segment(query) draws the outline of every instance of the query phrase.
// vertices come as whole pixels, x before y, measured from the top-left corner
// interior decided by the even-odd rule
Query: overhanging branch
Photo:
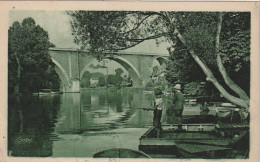
[[[131,48],[147,40],[149,40],[159,38],[164,36],[168,33],[162,33],[160,34],[151,36],[144,38],[137,39],[127,38],[122,39],[122,40],[127,41],[133,42],[134,43],[128,46],[124,47],[113,48],[113,47],[109,49],[104,49],[107,50],[116,50],[114,51],[129,49],[127,48]]]
[[[135,38],[137,39],[129,38],[125,38],[125,40],[130,41],[136,42],[148,40],[155,39],[165,36],[167,33],[160,33],[162,34],[154,35],[144,38]]]
[[[195,52],[191,49],[189,49],[189,51],[194,60],[196,61],[206,75],[207,76],[207,80],[213,83],[214,85],[225,98],[231,102],[232,102],[236,104],[249,110],[249,104],[245,101],[248,101],[231,95],[221,86],[211,71],[207,66],[199,57],[199,56],[195,54]],[[170,24],[172,29],[174,29],[174,33],[172,34],[176,34],[179,39],[183,44],[187,46],[185,38],[184,38],[178,30],[173,24],[172,20],[170,18],[168,13],[166,13],[167,19],[166,19]]]
[[[215,52],[215,53],[217,56],[217,62],[218,68],[226,84],[242,99],[246,100],[249,105],[249,98],[245,92],[244,90],[243,90],[229,77],[223,64],[221,58],[219,51],[220,41],[220,35],[222,23],[223,15],[222,13],[219,13],[218,16],[217,30],[216,35]]]
[[[145,20],[151,16],[153,15],[149,15],[147,16],[140,21],[137,25],[135,25],[137,26],[132,29],[128,31],[120,33],[121,34],[127,34],[134,31],[135,30],[137,30],[142,24]]]

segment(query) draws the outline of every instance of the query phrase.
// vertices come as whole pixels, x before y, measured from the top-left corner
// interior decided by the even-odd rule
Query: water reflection
[[[153,108],[154,94],[145,94],[138,90],[130,89],[122,89],[118,90],[112,89],[84,89],[79,93],[65,93],[61,95],[25,96],[18,98],[9,98],[8,117],[8,147],[9,155],[14,156],[46,157],[49,156],[75,156],[73,149],[77,149],[79,156],[90,157],[96,152],[113,147],[121,147],[134,149],[138,149],[139,139],[142,134],[152,125],[153,111],[146,111],[140,108]],[[165,105],[165,110],[163,110],[162,123],[166,123],[171,124],[175,122],[172,110],[171,100],[171,96],[164,96],[163,100]],[[182,115],[204,115],[211,114],[215,111],[200,112],[199,106],[186,106]],[[125,139],[122,145],[122,139]],[[63,147],[65,145],[70,147]]]
[[[64,94],[67,98],[64,100],[67,104],[62,104],[61,111],[58,113],[64,115],[57,115],[62,119],[58,120],[60,121],[64,118],[63,120],[67,122],[60,122],[60,124],[57,124],[55,130],[60,133],[66,133],[70,132],[72,133],[76,133],[89,130],[98,130],[111,129],[119,127],[142,127],[146,124],[150,123],[150,120],[146,121],[146,122],[141,119],[142,113],[138,108],[145,107],[150,107],[152,102],[151,97],[145,99],[145,97],[142,93],[134,91],[126,90],[119,90],[115,91],[111,90],[83,90],[80,97],[74,94]],[[72,102],[78,97],[81,102]],[[73,101],[68,100],[72,99]]]
[[[79,93],[67,93],[60,95],[30,96],[25,96],[18,98],[9,98],[8,117],[8,145],[9,155],[14,156],[37,156],[41,157],[52,156],[52,148],[55,141],[60,141],[62,134],[75,134],[79,135],[86,131],[107,130],[118,128],[142,128],[151,125],[152,121],[152,112],[138,109],[144,107],[151,107],[153,102],[153,96],[150,94],[142,94],[141,92],[130,89],[112,90],[102,90],[86,89]]]
[[[9,99],[8,116],[8,149],[9,155],[16,156],[51,156],[52,154],[51,148],[53,143],[52,142],[56,137],[53,131],[54,129],[54,124],[56,121],[57,112],[59,109],[60,97],[55,97],[41,98],[30,96],[23,96],[25,97],[17,98],[19,97]]]

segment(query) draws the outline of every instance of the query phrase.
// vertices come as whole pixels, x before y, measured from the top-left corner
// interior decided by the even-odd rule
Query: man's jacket
[[[185,100],[184,95],[180,92],[176,92],[174,96],[173,97],[173,101],[172,99],[173,105],[173,109],[176,110],[182,110],[184,108],[184,104]]]

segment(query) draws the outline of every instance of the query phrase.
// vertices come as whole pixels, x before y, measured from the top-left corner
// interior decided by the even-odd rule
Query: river
[[[135,89],[128,88],[119,90],[113,89],[82,89],[81,93],[66,93],[58,95],[24,96],[19,98],[19,103],[15,102],[9,98],[8,117],[8,152],[9,156],[42,157],[91,157],[97,152],[107,149],[119,147],[138,150],[139,138],[152,124],[153,111],[145,111],[139,108],[148,108],[152,107],[153,101],[153,95],[142,93],[142,91]]]
[[[144,92],[140,89],[127,88],[117,89],[103,89],[82,89],[80,93],[49,94],[45,95],[27,96],[22,96],[14,98],[8,97],[8,155],[15,157],[87,157],[91,158],[96,153],[104,150],[116,148],[125,148],[134,150],[138,150],[139,139],[152,125],[153,115],[153,111],[148,111],[142,108],[153,108],[154,97],[152,93]],[[200,105],[185,104],[183,116],[194,116],[195,121],[190,121],[191,123],[195,122],[203,115],[211,115],[215,116],[216,112],[216,107],[209,107],[210,111],[204,112],[200,110]],[[162,124],[170,124],[174,123],[174,118],[171,114],[172,107],[170,97],[164,96],[163,99],[164,105],[166,106],[162,116]]]

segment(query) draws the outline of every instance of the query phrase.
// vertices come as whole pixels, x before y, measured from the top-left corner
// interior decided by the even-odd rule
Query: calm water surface
[[[127,88],[118,90],[114,89],[82,89],[81,93],[66,93],[59,95],[23,96],[19,98],[9,98],[8,115],[8,152],[9,156],[45,157],[92,157],[97,152],[113,148],[126,148],[138,151],[139,139],[149,128],[152,124],[153,115],[153,111],[147,111],[140,108],[153,108],[154,94],[144,93],[140,90]],[[171,102],[169,98],[165,97],[164,102],[167,108],[163,112],[162,123],[173,123],[173,118],[170,114]],[[201,115],[198,106],[186,106],[182,115]],[[211,111],[207,114],[215,113],[215,111]]]
[[[58,157],[92,157],[94,153],[107,149],[118,147],[128,148],[138,150],[139,138],[152,124],[153,115],[152,111],[145,111],[139,108],[145,108],[152,107],[153,99],[153,94],[145,94],[140,91],[132,89],[111,90],[84,89],[79,93],[65,93],[61,95],[24,96],[16,99],[9,99],[8,116],[8,150],[9,156],[26,156],[47,157],[51,156]]]

